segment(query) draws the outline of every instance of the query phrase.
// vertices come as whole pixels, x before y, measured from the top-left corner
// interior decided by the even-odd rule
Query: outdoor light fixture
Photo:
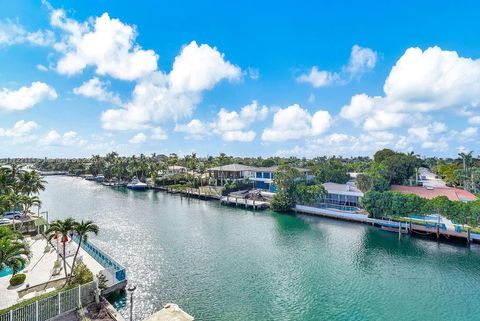
[[[132,284],[127,289],[127,290],[130,294],[130,321],[133,321],[133,294],[137,287],[136,285]]]

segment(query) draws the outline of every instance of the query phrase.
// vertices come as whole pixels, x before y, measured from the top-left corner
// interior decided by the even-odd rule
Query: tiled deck
[[[22,285],[15,287],[10,287],[9,282],[11,275],[0,277],[0,309],[3,309],[19,302],[18,291],[25,289],[28,283],[30,287],[50,281],[64,278],[64,271],[62,270],[60,274],[52,277],[52,272],[54,263],[57,259],[56,249],[50,248],[50,252],[44,253],[47,242],[43,237],[38,239],[30,238],[25,239],[29,242],[32,255],[28,264],[23,272],[27,275],[26,281]],[[95,275],[104,269],[100,264],[82,249],[80,249],[79,256],[92,272]],[[73,256],[67,257],[67,265],[72,265]],[[73,242],[72,247],[76,247],[76,243]],[[71,269],[67,266],[67,271]]]

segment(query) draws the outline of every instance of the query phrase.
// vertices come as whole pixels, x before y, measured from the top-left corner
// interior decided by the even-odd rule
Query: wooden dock
[[[248,199],[236,197],[228,196],[224,196],[220,198],[220,200],[221,204],[226,205],[234,205],[237,207],[241,207],[250,208],[254,210],[261,209],[265,209],[269,207],[269,203],[265,201],[261,201],[252,199]]]

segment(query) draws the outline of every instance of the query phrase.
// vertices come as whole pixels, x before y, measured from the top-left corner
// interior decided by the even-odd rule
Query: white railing
[[[0,321],[45,321],[64,313],[72,311],[89,304],[95,301],[95,292],[97,289],[97,283],[95,281],[58,293],[49,297],[38,300],[20,308],[14,309],[0,315]]]

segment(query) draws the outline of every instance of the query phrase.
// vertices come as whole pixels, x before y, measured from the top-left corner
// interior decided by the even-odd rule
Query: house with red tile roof
[[[473,194],[465,190],[451,187],[446,187],[416,186],[391,185],[390,190],[399,192],[403,194],[414,194],[419,196],[423,198],[430,199],[434,198],[438,196],[446,196],[449,200],[454,201],[464,201],[464,202],[476,200],[476,196]]]

